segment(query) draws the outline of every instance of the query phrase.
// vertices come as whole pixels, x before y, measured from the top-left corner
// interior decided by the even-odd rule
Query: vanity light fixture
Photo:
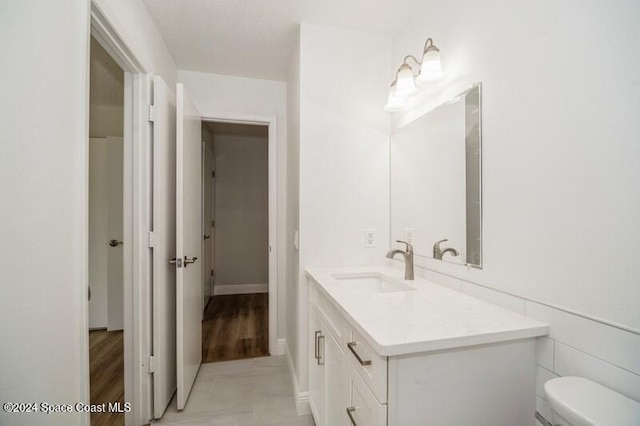
[[[408,102],[408,97],[414,94],[418,91],[416,84],[423,85],[440,78],[444,75],[441,63],[439,50],[433,43],[432,39],[428,38],[425,43],[423,51],[422,61],[419,61],[414,55],[406,55],[403,62],[396,72],[396,77],[391,86],[387,102],[384,107],[384,110],[390,112],[397,112],[405,109]],[[421,66],[417,76],[414,76],[412,67],[407,63],[410,59],[416,64]]]
[[[406,106],[407,102],[407,96],[397,93],[397,83],[395,79],[390,87],[389,92],[388,100],[384,107],[384,110],[390,112],[399,112],[404,110]]]
[[[418,84],[424,84],[439,79],[444,76],[440,56],[439,50],[433,43],[433,39],[427,38],[423,51],[423,55],[420,72],[416,79]]]

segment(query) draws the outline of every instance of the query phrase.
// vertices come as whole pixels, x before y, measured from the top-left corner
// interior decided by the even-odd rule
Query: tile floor
[[[176,411],[175,396],[162,419],[151,425],[234,426],[315,426],[311,415],[297,416],[294,401],[289,370],[285,356],[273,356],[241,360],[202,364],[185,409],[181,412]]]

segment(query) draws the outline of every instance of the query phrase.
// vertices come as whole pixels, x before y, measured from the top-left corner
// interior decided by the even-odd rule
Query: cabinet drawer
[[[380,403],[387,403],[387,357],[379,356],[355,329],[350,329],[350,338],[346,345],[345,350],[346,356],[350,361],[354,368],[361,376],[363,380],[371,390]]]
[[[336,341],[342,345],[341,343],[346,341],[349,338],[347,324],[344,318],[334,305],[322,292],[314,281],[310,278],[310,299],[311,303],[316,309],[325,323],[327,329],[333,336]]]
[[[350,391],[350,405],[346,410],[345,415],[350,419],[346,422],[352,426],[386,426],[387,422],[387,405],[379,403],[371,391],[353,365],[347,365],[347,373]]]

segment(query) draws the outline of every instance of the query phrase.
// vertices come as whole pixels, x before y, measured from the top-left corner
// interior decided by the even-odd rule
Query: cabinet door
[[[347,391],[345,372],[345,355],[341,350],[339,345],[328,332],[321,341],[320,348],[320,355],[324,361],[325,375],[325,392],[324,396],[325,414],[325,424],[328,426],[351,426],[346,414],[345,409],[349,401],[349,395]]]
[[[349,386],[350,398],[350,403],[347,408],[345,415],[350,416],[349,424],[353,426],[386,426],[387,422],[387,405],[379,403],[374,395],[351,363],[347,363],[346,367]]]
[[[309,402],[312,413],[317,426],[321,426],[325,425],[324,416],[324,368],[319,357],[319,352],[321,344],[322,329],[320,319],[315,311],[312,307],[309,311]]]

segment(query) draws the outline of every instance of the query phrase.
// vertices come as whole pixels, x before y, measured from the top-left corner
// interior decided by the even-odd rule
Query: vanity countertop
[[[307,275],[319,284],[321,291],[331,299],[354,328],[367,337],[374,350],[384,356],[394,356],[529,338],[547,335],[549,331],[548,325],[419,277],[412,281],[403,280],[403,271],[389,266],[330,269],[310,269],[306,271]],[[341,274],[377,274],[411,287],[416,291],[407,291],[372,293],[364,293],[351,289],[348,283],[333,276]]]

